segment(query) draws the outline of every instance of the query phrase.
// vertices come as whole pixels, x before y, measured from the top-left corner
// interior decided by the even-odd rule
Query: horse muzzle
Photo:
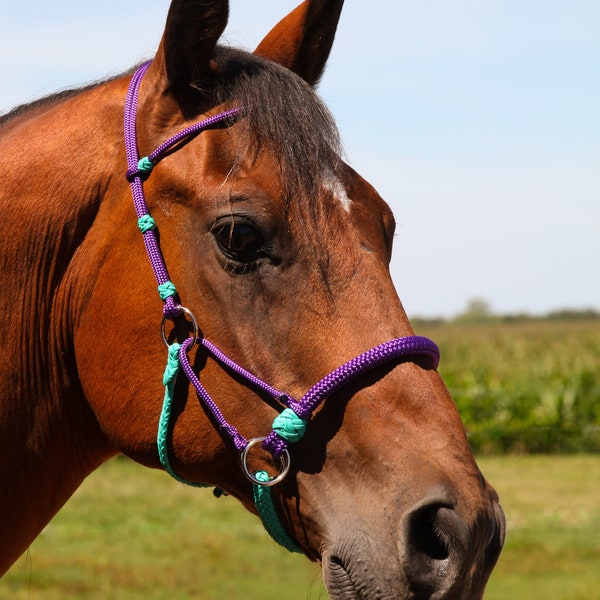
[[[332,600],[472,600],[482,598],[485,586],[502,548],[505,532],[504,513],[494,497],[488,507],[479,511],[474,518],[469,519],[461,515],[459,510],[444,498],[432,499],[419,504],[406,512],[401,520],[399,536],[393,541],[390,530],[384,541],[380,534],[369,531],[357,531],[352,527],[347,527],[351,537],[340,538],[323,554],[322,561],[324,580]]]

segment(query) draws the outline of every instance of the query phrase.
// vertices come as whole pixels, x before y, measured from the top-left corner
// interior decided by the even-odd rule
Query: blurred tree
[[[490,303],[486,300],[482,298],[474,298],[469,301],[465,310],[457,316],[456,320],[463,322],[477,322],[489,320],[493,318],[493,312]]]

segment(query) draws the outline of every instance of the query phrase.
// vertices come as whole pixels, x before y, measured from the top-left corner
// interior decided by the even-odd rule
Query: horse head
[[[130,166],[129,179],[142,186],[157,241],[174,288],[166,315],[135,219],[125,169],[125,146],[115,133],[131,77],[123,77],[86,91],[78,102],[93,114],[95,163],[101,164],[87,215],[90,224],[68,251],[67,276],[55,295],[66,316],[61,323],[60,346],[73,354],[64,364],[77,383],[69,387],[86,404],[85,425],[72,434],[86,437],[88,448],[81,472],[119,451],[145,465],[163,469],[156,443],[164,393],[161,379],[167,353],[161,341],[160,328],[168,345],[193,340],[186,350],[190,366],[228,424],[235,424],[235,440],[180,372],[173,383],[166,450],[171,471],[187,481],[217,486],[256,513],[255,487],[244,471],[276,473],[286,455],[287,476],[270,488],[273,510],[291,542],[311,559],[320,562],[330,596],[337,599],[434,598],[480,598],[503,543],[504,521],[496,494],[477,468],[456,408],[431,358],[419,350],[376,363],[328,391],[307,417],[304,436],[274,455],[254,444],[244,459],[251,467],[242,468],[236,441],[266,437],[285,399],[297,408],[309,389],[347,362],[382,344],[414,335],[388,272],[395,224],[391,210],[373,188],[342,159],[336,126],[315,91],[330,52],[342,5],[342,0],[307,0],[280,22],[251,54],[217,45],[229,17],[227,1],[172,0],[161,45],[151,63],[145,66],[135,89],[135,147],[145,157],[179,131],[216,116],[200,129],[174,140],[145,175]],[[233,363],[285,394],[273,399],[264,386],[256,389]],[[232,362],[216,360],[202,340],[213,342]]]

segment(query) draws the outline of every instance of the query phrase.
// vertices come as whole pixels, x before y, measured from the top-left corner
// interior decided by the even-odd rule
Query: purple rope
[[[240,108],[233,108],[207,118],[200,122],[194,124],[182,130],[164,142],[148,155],[151,162],[155,165],[167,154],[169,150],[182,141],[195,135],[213,126],[227,121],[238,115],[243,110]]]
[[[193,338],[188,338],[182,344],[179,353],[179,359],[181,367],[188,379],[195,389],[199,398],[204,406],[210,413],[217,424],[219,431],[226,434],[239,452],[243,451],[248,442],[239,432],[235,427],[229,424],[212,398],[208,393],[194,372],[188,359],[187,352],[193,343]]]
[[[124,127],[126,152],[128,168],[128,174],[137,171],[139,158],[137,139],[136,116],[140,85],[143,77],[151,63],[147,62],[140,66],[133,76],[129,86],[125,104]],[[143,234],[144,242],[157,283],[161,285],[170,280],[154,230],[150,229]],[[135,174],[127,177],[130,183],[135,208],[138,219],[149,214],[143,188],[143,180],[141,176]],[[174,301],[171,299],[164,307],[164,313],[172,317],[178,314]]]
[[[439,361],[439,350],[436,345],[427,338],[416,336],[396,338],[375,347],[352,359],[336,369],[311,388],[298,403],[291,403],[290,407],[302,418],[308,419],[319,404],[326,396],[331,394],[354,379],[371,370],[386,363],[411,356],[427,356],[431,361],[433,368],[437,368]]]
[[[138,156],[136,128],[136,114],[141,80],[152,62],[146,62],[137,69],[133,76],[129,86],[125,104],[125,120],[124,127],[126,151],[128,167],[132,168],[133,164],[137,166]]]
[[[139,91],[143,77],[152,62],[146,62],[138,68],[131,80],[126,98],[124,120],[125,144],[128,169],[126,175],[131,187],[135,209],[138,219],[149,214],[143,188],[143,182],[146,174],[139,168],[140,159],[137,144],[137,134],[136,119]],[[184,129],[162,143],[147,157],[154,166],[177,144],[216,124],[229,121],[241,112],[241,108],[234,108],[207,118]],[[153,229],[149,229],[142,234],[148,256],[156,279],[159,286],[166,284],[170,279],[160,248],[157,237]],[[171,295],[165,299],[163,313],[170,318],[175,318],[181,311]]]
[[[239,432],[236,428],[228,423],[217,405],[202,384],[194,372],[189,360],[187,353],[193,345],[193,338],[188,338],[182,343],[179,355],[179,359],[181,367],[188,379],[195,389],[204,407],[211,415],[218,426],[219,431],[226,434],[233,443],[237,450],[241,452],[247,446],[248,442]],[[291,398],[286,394],[274,388],[236,363],[228,357],[212,343],[203,338],[199,342],[211,356],[220,363],[228,367],[253,386],[269,394],[274,398],[286,404],[291,403]]]
[[[212,343],[205,339],[199,341],[206,351],[218,362],[228,367],[253,386],[269,394],[289,407],[301,418],[308,421],[318,406],[329,396],[358,377],[373,369],[384,364],[412,357],[421,356],[427,358],[433,368],[437,368],[440,356],[439,350],[436,344],[427,338],[418,336],[408,336],[391,340],[375,347],[350,360],[330,373],[310,388],[300,401],[296,402],[288,395],[274,388],[239,365],[228,357]],[[183,342],[179,355],[180,363],[184,372],[195,389],[203,405],[218,425],[219,431],[227,435],[239,452],[243,451],[248,442],[235,427],[229,424],[216,404],[194,372],[188,358],[187,353],[194,343],[193,338],[189,338]],[[277,459],[291,444],[272,430],[263,443],[263,447]]]
[[[192,338],[188,338],[182,343],[179,353],[179,361],[183,371],[196,391],[199,398],[205,409],[210,413],[220,432],[226,434],[240,453],[246,448],[248,442],[233,425],[228,423],[218,406],[204,387],[194,372],[187,354],[195,342]],[[274,398],[286,404],[291,403],[291,398],[286,394],[274,388],[239,365],[232,360],[213,344],[203,338],[198,342],[218,362],[229,368],[253,386],[269,394]]]
[[[291,401],[289,406],[301,419],[309,420],[315,410],[323,400],[353,380],[377,367],[390,362],[396,362],[409,357],[423,356],[429,359],[433,368],[437,368],[440,356],[439,349],[435,343],[427,338],[419,336],[408,336],[401,338],[396,338],[375,347],[350,360],[330,373],[313,386],[298,402]],[[289,448],[289,442],[278,435],[275,431],[271,431],[263,443],[263,447],[272,453],[275,457],[279,457],[285,449]]]
[[[218,361],[229,368],[254,386],[254,387],[263,391],[286,406],[291,406],[293,399],[289,395],[278,390],[243,368],[228,357],[219,349],[213,344],[206,339],[202,339],[201,343],[206,350]]]

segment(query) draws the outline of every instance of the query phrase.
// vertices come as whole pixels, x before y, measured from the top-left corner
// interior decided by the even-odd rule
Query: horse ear
[[[170,7],[162,40],[154,62],[163,68],[167,79],[167,86],[171,88],[179,88],[205,80],[210,70],[210,60],[217,42],[227,23],[229,11],[227,0],[173,0]]]
[[[293,71],[313,86],[317,84],[324,70],[333,42],[343,3],[343,0],[306,0],[286,17],[279,22],[263,40],[255,50],[255,54],[267,58],[284,66]]]

